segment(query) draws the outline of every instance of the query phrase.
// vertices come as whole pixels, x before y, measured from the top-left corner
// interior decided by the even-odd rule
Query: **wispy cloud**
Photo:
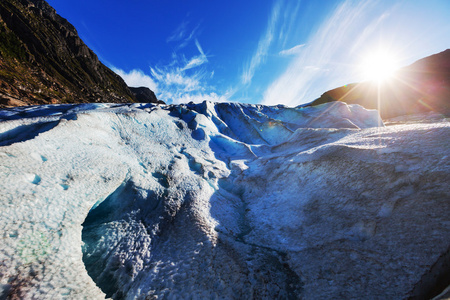
[[[201,24],[197,24],[192,30],[189,30],[189,24],[191,24],[187,21],[183,21],[172,33],[166,40],[166,42],[178,42],[178,44],[175,48],[175,50],[179,50],[185,47],[189,44],[189,42],[196,38],[197,35]]]
[[[158,98],[169,103],[183,103],[192,101],[197,102],[208,100],[218,102],[229,101],[229,97],[233,95],[234,91],[230,89],[223,94],[219,94],[215,87],[209,84],[214,75],[214,70],[207,70],[206,65],[208,61],[207,55],[203,49],[198,39],[194,39],[194,43],[199,54],[187,59],[183,54],[172,53],[172,57],[170,62],[166,64],[161,64],[150,67],[150,74],[146,74],[140,70],[134,70],[127,72],[112,66],[113,71],[123,78],[129,86],[144,86],[148,87],[156,93]],[[180,37],[183,30],[181,26],[178,31]]]
[[[200,44],[196,38],[195,43],[195,44],[200,54],[200,55],[194,57],[189,60],[185,66],[181,69],[182,71],[194,68],[202,65],[208,62],[207,56],[205,54]]]
[[[281,0],[278,0],[273,6],[271,14],[269,18],[268,25],[265,33],[260,39],[256,50],[249,63],[245,67],[242,75],[241,80],[243,84],[249,84],[254,76],[256,68],[263,62],[268,53],[270,47],[275,35],[276,26],[280,16],[281,4]]]
[[[283,56],[287,56],[294,55],[300,53],[301,49],[306,45],[304,44],[300,44],[288,49],[286,49],[279,52],[279,55]]]
[[[372,21],[369,25],[364,28],[352,46],[349,53],[356,54],[356,51],[360,50],[362,45],[365,43],[367,43],[370,38],[379,27],[385,19],[389,16],[389,12],[382,13],[379,17]]]
[[[199,102],[206,100],[218,102],[229,101],[229,98],[234,94],[234,90],[230,89],[221,95],[216,88],[210,82],[214,75],[214,70],[207,70],[208,57],[198,39],[194,39],[193,42],[199,54],[186,59],[184,54],[172,53],[171,61],[165,64],[159,64],[155,66],[151,66],[149,74],[145,74],[139,70],[134,70],[128,73],[117,68],[113,68],[116,73],[123,77],[127,82],[131,82],[131,79],[141,79],[140,83],[147,79],[147,86],[157,90],[157,97],[165,102],[174,104],[190,102],[190,101]],[[184,37],[180,34],[177,36],[185,40],[190,36]],[[183,31],[182,27],[179,27],[178,34]]]
[[[124,80],[128,86],[135,87],[147,87],[149,88],[156,93],[158,90],[157,85],[154,80],[150,76],[145,74],[143,71],[136,69],[129,72],[126,72],[120,69],[116,68],[112,66],[111,69],[117,74],[124,79]]]
[[[284,73],[275,80],[264,92],[263,104],[276,104],[281,102],[288,105],[296,105],[314,100],[311,96],[317,97],[328,89],[347,83],[341,80],[347,80],[346,76],[353,71],[351,64],[355,61],[355,52],[361,53],[364,42],[367,38],[361,32],[372,35],[380,25],[386,9],[380,9],[375,1],[370,0],[360,1],[348,0],[339,5],[311,37],[303,48],[296,54]]]
[[[216,102],[224,102],[229,101],[236,91],[230,88],[223,93],[219,93],[214,86],[209,84],[209,80],[213,77],[214,71],[208,71],[202,67],[197,70],[186,69],[175,66],[177,63],[172,62],[171,64],[160,67],[150,67],[150,74],[146,74],[140,70],[134,70],[127,72],[111,66],[111,69],[124,79],[128,85],[133,87],[144,86],[149,88],[155,92],[158,98],[170,104],[175,104],[192,102],[201,102],[205,100]],[[189,70],[189,74],[185,71]]]
[[[195,44],[197,48],[201,55],[206,57],[204,52],[200,44],[196,38],[195,43]]]
[[[288,39],[291,35],[291,31],[294,26],[296,22],[298,17],[297,17],[302,1],[291,1],[293,2],[284,3],[283,8],[284,6],[284,10],[283,19],[284,21],[280,30],[279,35],[279,39],[282,43],[282,47],[284,48],[286,44]],[[295,6],[292,5],[295,4]]]
[[[198,39],[200,24],[197,24],[193,29],[189,21],[183,21],[170,35],[166,40],[167,43],[175,43],[176,45],[172,54],[171,61],[163,64],[160,63],[150,67],[150,72],[147,74],[140,70],[134,70],[126,72],[118,68],[112,67],[113,71],[123,78],[129,86],[146,86],[153,90],[157,95],[158,99],[164,100],[167,103],[183,103],[192,101],[197,102],[208,100],[218,102],[228,101],[229,97],[233,94],[230,89],[221,95],[209,82],[214,76],[214,70],[207,70],[208,57]],[[180,50],[191,44],[195,44],[198,54],[187,58]]]
[[[205,100],[215,102],[230,102],[230,100],[233,96],[235,92],[236,91],[232,89],[228,89],[225,93],[221,94],[219,94],[215,92],[207,92],[189,93],[185,93],[180,95],[175,98],[176,100],[172,103],[174,104],[183,103],[187,103],[191,102],[198,103],[205,101]]]
[[[185,92],[189,92],[202,89],[201,84],[200,84],[202,80],[205,76],[205,72],[196,72],[191,75],[187,75],[179,69],[175,68],[166,67],[162,68],[155,67],[151,69],[151,74],[160,87],[160,93],[164,93],[163,94],[169,90],[176,89],[180,89]]]
[[[151,68],[151,72],[152,76],[158,84],[160,92],[159,93],[159,98],[173,104],[192,102],[201,102],[205,100],[220,102],[228,101],[234,92],[230,89],[223,95],[218,94],[214,86],[209,85],[209,79],[211,79],[211,72],[208,72],[204,69],[197,70],[188,74],[181,69],[177,68],[165,67],[163,68]]]
[[[184,21],[176,28],[166,40],[168,42],[173,42],[182,40],[185,36],[187,31],[187,27],[189,23],[186,21]]]
[[[216,102],[221,102],[230,101],[236,90],[229,88],[225,92],[221,93],[217,90],[215,86],[210,84],[211,79],[214,71],[211,72],[202,67],[195,70],[191,69],[187,70],[187,72],[181,68],[176,68],[169,66],[165,67],[159,67],[151,68],[151,75],[157,83],[159,88],[158,98],[170,103],[175,104],[193,102],[201,102],[205,100]]]

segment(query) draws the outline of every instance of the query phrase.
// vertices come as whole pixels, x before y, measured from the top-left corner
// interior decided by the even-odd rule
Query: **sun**
[[[361,70],[363,74],[365,80],[369,80],[373,81],[382,82],[386,80],[391,78],[399,67],[395,56],[387,51],[380,50],[378,51],[369,53],[365,58],[361,64]]]

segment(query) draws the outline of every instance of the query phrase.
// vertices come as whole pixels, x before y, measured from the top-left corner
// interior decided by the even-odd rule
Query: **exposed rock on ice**
[[[0,289],[12,298],[72,298],[102,299],[106,296],[118,299],[157,296],[212,298],[406,298],[413,295],[426,295],[433,286],[422,285],[431,272],[438,277],[443,271],[435,266],[448,253],[450,237],[450,203],[449,124],[445,119],[430,123],[383,126],[377,112],[339,102],[306,108],[271,107],[230,103],[216,104],[204,102],[177,106],[96,104],[31,107],[0,111],[0,177],[1,195],[0,226],[4,228],[0,252]]]

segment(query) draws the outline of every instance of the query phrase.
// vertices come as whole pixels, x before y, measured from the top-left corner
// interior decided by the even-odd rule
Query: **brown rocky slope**
[[[61,103],[99,102],[136,102],[136,95],[127,86],[123,79],[101,63],[95,53],[85,45],[78,35],[76,29],[65,19],[58,15],[54,9],[44,0],[1,0],[0,5],[0,107],[26,105]],[[151,98],[146,102],[153,102]]]

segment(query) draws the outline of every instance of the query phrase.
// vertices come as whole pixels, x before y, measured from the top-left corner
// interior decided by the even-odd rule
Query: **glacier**
[[[0,252],[0,298],[21,299],[202,299],[297,299],[366,299],[426,298],[450,269],[450,162],[449,157],[450,123],[440,115],[424,115],[415,120],[398,119],[384,125],[377,111],[337,102],[311,107],[264,106],[205,102],[197,104],[166,105],[144,104],[74,104],[19,107],[0,111],[0,225],[3,230]]]

